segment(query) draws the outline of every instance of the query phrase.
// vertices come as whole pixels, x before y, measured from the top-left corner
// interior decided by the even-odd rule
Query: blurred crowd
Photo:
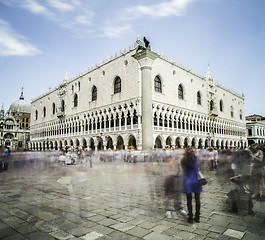
[[[147,174],[150,178],[150,197],[154,200],[164,198],[166,213],[166,217],[177,217],[175,212],[179,212],[183,215],[187,214],[181,205],[181,195],[183,180],[183,170],[182,161],[185,155],[188,151],[192,152],[198,161],[199,170],[204,174],[208,171],[212,171],[223,188],[229,186],[229,191],[227,195],[226,202],[228,209],[236,212],[247,209],[248,214],[254,214],[253,209],[253,200],[261,201],[265,201],[265,187],[264,183],[265,173],[264,166],[265,160],[264,153],[265,147],[257,144],[248,149],[227,149],[219,150],[211,148],[209,149],[173,149],[169,147],[162,149],[153,149],[146,151],[128,150],[124,150],[91,151],[77,147],[70,146],[60,150],[41,152],[34,152],[12,153],[7,149],[1,154],[0,165],[0,171],[8,170],[8,168],[16,167],[28,169],[38,169],[40,170],[46,166],[71,165],[80,165],[88,168],[92,168],[94,163],[102,163],[111,162],[128,164],[145,163],[144,167]]]

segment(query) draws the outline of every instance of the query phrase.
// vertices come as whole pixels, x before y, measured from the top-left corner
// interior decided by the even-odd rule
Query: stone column
[[[139,61],[141,72],[141,96],[142,102],[141,100],[142,116],[142,148],[143,150],[152,149],[153,147],[153,124],[152,101],[152,90],[153,92],[152,86],[151,71],[153,62],[158,56],[157,54],[151,51],[146,49],[139,52],[133,55],[134,58]]]

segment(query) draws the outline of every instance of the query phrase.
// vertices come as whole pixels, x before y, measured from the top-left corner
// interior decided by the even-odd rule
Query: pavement
[[[123,240],[136,240],[143,239],[147,240],[214,239],[240,239],[244,240],[253,239],[265,239],[265,202],[254,201],[254,217],[244,213],[230,213],[226,207],[225,201],[228,192],[236,186],[231,182],[220,181],[215,171],[203,171],[209,183],[203,187],[203,192],[201,196],[201,222],[192,224],[187,223],[187,216],[178,215],[177,219],[171,219],[165,218],[165,214],[163,190],[163,176],[156,171],[161,165],[152,163],[98,162],[94,162],[92,169],[88,164],[70,165],[50,164],[32,160],[20,164],[10,164],[8,171],[0,172],[0,239],[7,240],[18,240],[22,239],[37,240],[55,239],[108,240],[116,239]],[[182,201],[186,210],[186,200],[184,195]]]

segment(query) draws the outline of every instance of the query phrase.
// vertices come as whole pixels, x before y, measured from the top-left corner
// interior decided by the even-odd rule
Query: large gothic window
[[[220,111],[223,112],[223,100],[220,100]]]
[[[38,111],[36,109],[35,114],[35,120],[39,119],[38,118]]]
[[[201,105],[201,94],[199,90],[197,93],[197,104],[200,105]]]
[[[161,79],[158,77],[160,76],[156,76],[154,80],[154,85],[155,91],[160,92],[162,92],[162,86]]]
[[[183,85],[182,87],[181,83],[178,87],[178,98],[180,99],[184,99]]]
[[[44,107],[43,110],[43,117],[46,117],[46,107]]]
[[[61,102],[61,107],[60,108],[61,112],[64,112],[65,110],[65,101],[63,99]]]
[[[234,110],[232,106],[231,107],[230,109],[231,117],[234,117]]]
[[[212,99],[210,102],[210,111],[213,111],[214,109],[214,103]]]
[[[114,82],[114,94],[121,92],[121,81],[120,77],[116,77],[116,78]]]
[[[55,104],[54,102],[52,105],[52,114],[55,114],[56,111]]]
[[[240,114],[239,115],[241,121],[243,118],[242,110],[240,110]]]
[[[95,86],[93,86],[92,91],[92,101],[98,100],[97,99],[97,87]]]
[[[76,94],[75,93],[73,101],[74,105],[74,107],[77,107],[78,103],[78,95]]]

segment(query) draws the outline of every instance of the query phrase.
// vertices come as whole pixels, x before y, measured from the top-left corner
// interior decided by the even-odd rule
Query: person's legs
[[[188,217],[188,222],[193,223],[193,219],[192,206],[192,194],[190,193],[188,194],[186,194],[187,200]]]
[[[194,220],[197,222],[201,221],[200,220],[200,209],[201,205],[200,200],[200,193],[195,193],[195,197],[196,209],[195,216]]]
[[[174,205],[174,209],[182,215],[187,215],[187,213],[182,207],[182,195],[181,191],[182,183],[182,178],[179,176],[175,176],[175,188]]]

